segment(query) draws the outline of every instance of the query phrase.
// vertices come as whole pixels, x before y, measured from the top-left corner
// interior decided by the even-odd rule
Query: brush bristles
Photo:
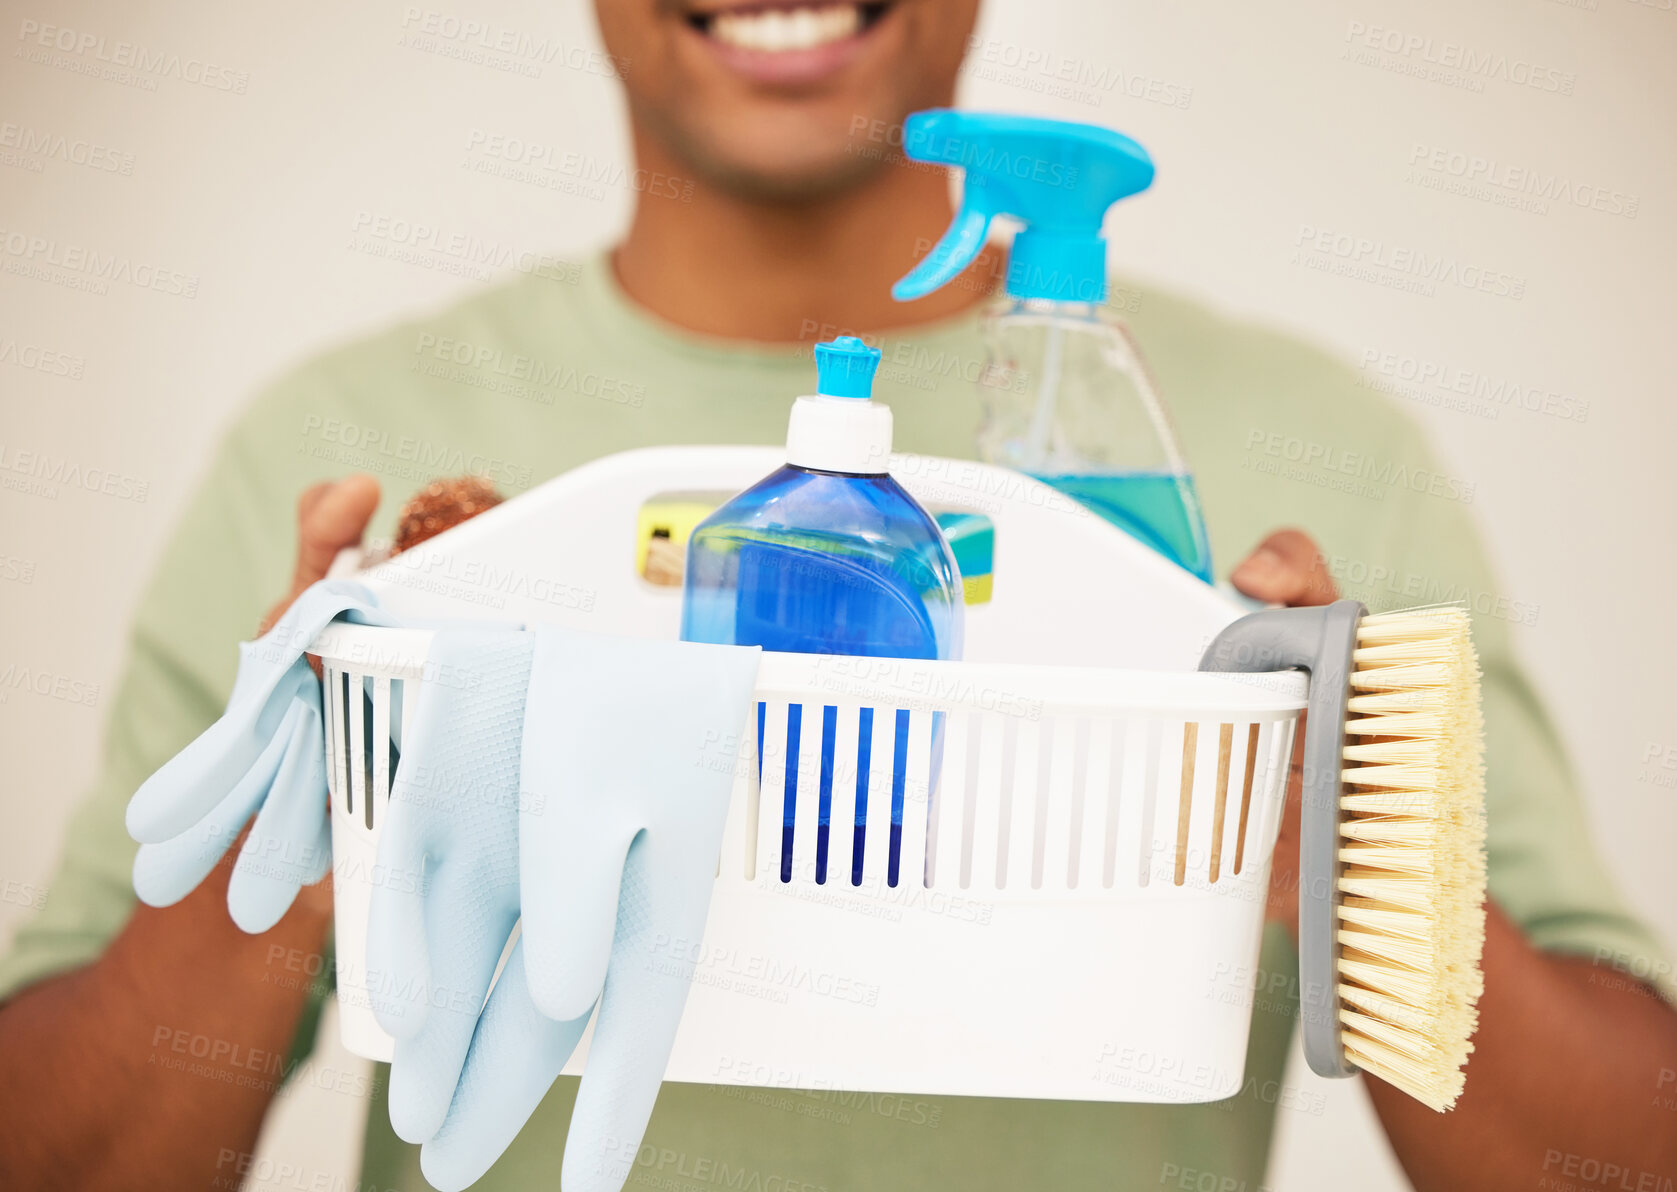
[[[1485,889],[1482,725],[1479,669],[1465,609],[1449,606],[1364,617],[1353,661],[1343,779],[1339,927],[1340,1020],[1344,1050],[1353,1063],[1439,1111],[1454,1105],[1462,1090],[1482,985]]]

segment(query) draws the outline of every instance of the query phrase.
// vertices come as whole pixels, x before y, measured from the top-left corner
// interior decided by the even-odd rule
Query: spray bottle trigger
[[[969,201],[962,208],[937,244],[910,272],[896,282],[891,290],[893,298],[899,301],[909,301],[923,297],[951,281],[967,268],[985,245],[993,213]]]

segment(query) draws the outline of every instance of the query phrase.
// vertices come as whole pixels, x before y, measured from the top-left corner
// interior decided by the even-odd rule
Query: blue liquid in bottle
[[[866,400],[878,351],[849,337],[817,347],[821,396],[798,399],[789,435],[787,464],[704,519],[689,539],[682,630],[684,640],[760,646],[775,651],[928,659],[959,657],[963,610],[961,581],[949,548],[935,521],[880,467],[889,454],[890,411]],[[825,707],[820,728],[821,756],[815,880],[825,882],[835,761],[836,709]],[[852,884],[861,884],[874,713],[863,710],[859,731]],[[805,732],[800,705],[792,705],[788,723],[781,880],[790,882],[798,752]],[[898,878],[909,713],[897,711],[888,880],[894,887]],[[765,709],[759,704],[760,743]]]
[[[1036,474],[1035,478],[1073,497],[1107,520],[1208,583],[1212,581],[1211,557],[1192,476],[1157,470],[1091,475]]]

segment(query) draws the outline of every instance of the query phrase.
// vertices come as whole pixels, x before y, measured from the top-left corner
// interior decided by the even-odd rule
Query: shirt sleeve
[[[226,436],[173,535],[142,598],[130,634],[125,663],[108,716],[97,777],[71,819],[59,864],[35,913],[23,923],[0,963],[0,1001],[27,985],[94,960],[126,922],[135,903],[130,874],[138,846],[125,832],[124,807],[141,782],[220,716],[237,668],[237,642],[253,635],[263,614],[283,592],[294,554],[294,507],[299,490],[283,463],[277,468],[250,413]],[[270,410],[284,393],[253,404]]]

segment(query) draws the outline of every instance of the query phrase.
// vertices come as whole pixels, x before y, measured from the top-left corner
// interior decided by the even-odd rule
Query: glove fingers
[[[158,843],[181,835],[206,816],[251,769],[280,729],[296,694],[315,678],[303,661],[272,676],[263,675],[262,643],[241,643],[240,672],[255,671],[255,678],[244,680],[242,697],[230,703],[224,715],[147,779],[134,794],[127,807],[125,820],[130,836],[143,843]],[[242,685],[236,680],[236,694]]]
[[[576,1017],[598,998],[604,982],[624,856],[640,828],[658,826],[676,836],[713,876],[733,775],[693,765],[695,749],[738,733],[747,720],[759,657],[754,650],[686,644],[673,653],[669,643],[632,641],[538,625],[521,756],[524,799],[519,823],[525,942],[532,997],[543,1012],[559,1020]],[[647,725],[656,726],[657,741],[648,741]],[[626,713],[601,716],[601,709]]]
[[[519,845],[524,954],[533,1001],[545,1015],[561,1022],[585,1015],[598,999],[605,980],[624,861],[637,827],[632,799],[615,799],[615,763],[646,747],[644,740],[621,740],[621,729],[591,713],[614,664],[598,638],[537,625],[526,704],[521,751]]]
[[[441,1192],[458,1192],[478,1180],[508,1147],[540,1103],[576,1047],[588,1021],[587,1016],[559,1023],[541,1014],[529,997],[522,939],[518,941],[480,1019],[444,1124],[421,1150],[421,1168],[428,1182]]]
[[[133,867],[133,884],[139,899],[148,905],[165,908],[181,900],[208,876],[269,791],[285,754],[291,726],[286,723],[269,741],[246,772],[215,808],[194,826],[171,839],[141,845]]]
[[[409,1005],[421,998],[425,1017],[419,1029],[395,1044],[389,1098],[390,1122],[398,1135],[409,1142],[421,1142],[433,1136],[443,1123],[496,969],[517,917],[512,905],[489,906],[483,896],[483,883],[476,875],[443,865],[425,899],[428,939],[438,945],[431,949],[431,979],[424,985],[405,989],[393,984],[386,994],[387,1004],[403,997]]]
[[[561,1181],[567,1192],[618,1192],[628,1177],[658,1094],[684,1008],[694,966],[688,955],[701,936],[714,877],[713,866],[682,864],[694,851],[682,840],[661,848],[645,835],[633,845],[625,869],[610,968],[568,1134]]]
[[[371,881],[366,952],[370,1000],[381,1027],[398,1040],[412,1038],[423,1026],[429,1003],[411,992],[424,989],[431,977],[425,911],[426,868],[428,816],[401,797],[399,785],[388,802],[372,874],[338,873],[336,881]]]
[[[564,1021],[587,1015],[605,986],[624,865],[632,833],[625,826],[615,838],[581,832],[560,836],[534,851],[521,838],[521,901],[525,909],[523,941],[531,997],[540,1010],[553,1020]]]
[[[375,1013],[397,1040],[414,1040],[429,1031],[439,1003],[437,996],[416,1001],[400,992],[435,985],[444,987],[443,1002],[469,1000],[470,1020],[474,1022],[516,915],[518,750],[531,644],[523,633],[478,628],[437,633],[431,645],[427,677],[415,711],[414,739],[398,765],[377,854],[368,938],[368,967],[399,996],[375,995]],[[445,1033],[459,1037],[454,1064],[456,1074],[470,1036],[470,1021]],[[427,1135],[435,1130],[446,1107],[446,1093]]]
[[[251,934],[267,931],[286,913],[301,887],[321,879],[330,861],[330,845],[322,715],[313,691],[296,697],[297,719],[283,760],[237,860],[228,890],[228,906],[234,923]]]
[[[401,833],[391,854],[380,845],[380,861],[391,868],[424,863],[422,889],[405,899],[377,888],[374,908],[390,915],[371,924],[370,957],[389,957],[389,970],[375,974],[396,994],[407,979],[422,977],[419,1026],[398,1026],[389,1098],[391,1124],[400,1137],[419,1143],[442,1127],[497,965],[518,916],[518,759],[532,644],[524,633],[480,627],[439,632],[432,640],[409,747],[400,763],[384,831]],[[381,1022],[404,1013],[402,1005],[387,1005],[379,1014]]]
[[[316,681],[301,655],[322,627],[345,610],[362,610],[364,620],[376,621],[376,600],[367,588],[354,582],[327,579],[306,589],[272,628],[259,640],[240,644],[240,663],[231,698],[222,717],[142,785],[128,805],[126,821],[130,836],[143,843],[155,843],[179,835],[205,816],[249,768],[287,712],[291,695]]]

